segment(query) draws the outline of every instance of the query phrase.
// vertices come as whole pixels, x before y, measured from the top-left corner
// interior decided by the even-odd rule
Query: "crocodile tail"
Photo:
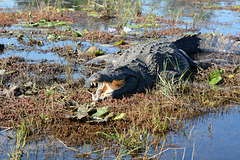
[[[196,34],[186,35],[182,37],[177,39],[174,43],[178,49],[182,49],[188,56],[192,58],[194,54],[201,52],[200,48],[199,48],[201,40],[199,37],[200,33]]]
[[[175,44],[177,48],[181,49],[187,53],[191,59],[197,53],[205,52],[206,53],[210,53],[214,52],[221,53],[227,53],[240,55],[240,39],[235,39],[231,37],[218,36],[213,34],[206,34],[208,33],[202,34],[198,33],[198,34],[187,35],[180,38],[173,42]]]
[[[219,36],[212,34],[202,34],[198,35],[198,36],[200,40],[199,50],[200,48],[201,52],[210,53],[214,52],[221,53],[237,54],[240,55],[240,39],[235,39],[231,37]]]
[[[215,64],[215,65],[224,66],[232,66],[234,63],[231,61],[226,60],[222,59],[218,59],[212,58],[210,59],[198,60],[194,61],[199,67],[203,69],[208,69],[206,68],[211,67]]]

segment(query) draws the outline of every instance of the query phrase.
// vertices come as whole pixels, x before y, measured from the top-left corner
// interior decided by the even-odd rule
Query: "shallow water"
[[[166,151],[162,155],[161,159],[192,159],[215,159],[233,159],[231,160],[239,159],[240,155],[240,119],[239,108],[232,108],[229,113],[209,115],[200,120],[191,120],[191,125],[189,122],[185,122],[185,128],[178,134],[171,132],[167,136],[167,140],[166,145],[170,145],[169,147],[165,147]],[[239,34],[240,26],[240,18],[239,13],[228,10],[207,10],[203,11],[198,7],[203,4],[190,5],[186,2],[177,2],[173,0],[167,1],[151,1],[149,0],[144,3],[153,5],[143,5],[143,14],[147,14],[151,8],[152,12],[158,15],[169,17],[169,11],[177,13],[180,8],[186,14],[194,14],[196,10],[202,13],[208,22],[218,22],[202,28],[199,30],[204,33],[213,32],[222,33],[225,35],[228,33],[235,35]],[[76,159],[76,152],[68,149],[58,140],[57,140],[52,137],[48,137],[40,141],[36,140],[36,142],[33,141],[24,148],[24,154],[22,159],[30,158],[31,159]],[[75,42],[69,41],[60,41],[56,42],[48,42],[42,47],[36,47],[36,50],[29,51],[9,50],[0,55],[0,57],[19,56],[23,57],[29,60],[39,61],[45,59],[63,64],[68,63],[65,59],[52,52],[42,53],[41,54],[40,49],[48,49],[54,46],[59,46],[76,45]],[[103,30],[108,30],[108,26],[113,26],[116,22],[113,21],[107,24],[103,22],[86,22],[72,25],[72,27],[78,30],[86,28],[90,30],[98,29]],[[6,150],[10,152],[11,151],[11,147],[15,145],[15,139],[11,140],[4,137],[10,133],[9,132],[1,132],[0,140],[5,148],[1,147],[0,157],[7,160],[8,156]],[[17,7],[21,8],[30,3],[26,1],[4,0],[0,2],[0,8],[10,8]],[[18,48],[26,48],[18,44],[17,37],[13,38],[0,38],[1,43],[9,45],[19,45]],[[99,48],[108,53],[115,53],[119,51],[118,47],[109,46],[105,46],[95,43]],[[194,21],[193,16],[184,16],[179,18],[187,23]],[[79,1],[69,1],[68,7],[72,7],[78,5]],[[88,42],[83,42],[83,46],[82,50],[86,50],[92,44]],[[214,3],[223,6],[230,2],[216,2]],[[76,79],[82,76],[77,72],[72,76]],[[96,153],[87,158],[101,158]],[[12,29],[26,29],[19,26],[13,26]],[[231,3],[236,5],[240,4],[240,1],[231,1]],[[86,149],[82,146],[76,149],[81,151]],[[114,155],[108,155],[108,159],[113,159]],[[129,159],[130,155],[125,158]],[[87,148],[91,148],[91,146],[87,146]]]
[[[175,150],[171,149],[166,152],[168,158],[168,153],[172,153],[171,158],[176,159],[174,158],[181,159],[183,156],[186,159],[191,159],[192,155],[195,159],[199,160],[203,159],[208,160],[219,159],[217,160],[235,159],[239,159],[240,153],[240,112],[239,107],[230,109],[233,110],[226,114],[222,114],[220,113],[216,115],[215,114],[209,115],[203,119],[196,121],[197,122],[192,121],[190,125],[186,124],[188,130],[185,136],[182,132],[179,136],[171,132],[168,136],[169,138],[170,136],[172,143],[169,144],[175,144],[179,146],[175,148],[185,148],[185,156],[184,153],[184,149],[178,149],[178,154],[175,154]]]
[[[227,114],[212,114],[207,116],[202,119],[197,120],[185,123],[185,127],[182,132],[177,133],[171,132],[166,136],[166,142],[161,157],[156,157],[162,159],[190,159],[203,160],[211,160],[215,159],[222,160],[235,160],[239,158],[240,154],[240,107],[234,107],[229,110]],[[55,139],[54,137],[49,136],[44,139],[38,140],[37,141],[38,137],[34,140],[23,149],[24,153],[22,158],[24,159],[28,158],[33,159],[76,159],[77,154],[81,153],[82,154],[87,152],[86,149],[87,147],[89,153],[93,147],[88,145],[84,146],[76,147],[72,147],[71,149],[67,149],[59,139]],[[15,146],[15,139],[11,140],[5,140],[5,136],[8,135],[12,137],[10,132],[1,131],[0,142],[6,150],[11,151],[11,147]],[[0,154],[0,158],[7,159],[6,151],[2,148]],[[88,158],[93,158],[94,159],[103,157],[101,155],[95,154],[91,154]],[[116,155],[109,154],[103,159],[112,159]],[[155,152],[150,150],[149,153],[153,155],[158,154]],[[130,159],[131,157],[127,155],[126,159]],[[79,152],[73,151],[78,150]],[[104,152],[99,152],[102,154]],[[154,135],[155,137],[158,135]]]

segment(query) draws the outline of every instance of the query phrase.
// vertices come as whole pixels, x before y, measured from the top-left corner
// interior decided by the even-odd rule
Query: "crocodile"
[[[160,74],[165,73],[168,78],[175,77],[179,77],[182,75],[190,76],[189,75],[196,72],[198,67],[206,68],[213,63],[225,63],[226,61],[222,59],[216,59],[216,58],[205,60],[198,60],[200,61],[193,60],[196,54],[206,52],[213,52],[224,53],[225,55],[230,54],[240,55],[240,42],[232,38],[220,36],[216,36],[212,34],[202,34],[195,34],[184,36],[180,38],[174,38],[168,39],[164,38],[157,40],[153,40],[133,46],[117,58],[116,58],[107,66],[102,70],[95,73],[89,77],[86,83],[86,86],[98,87],[96,93],[92,93],[92,99],[95,101],[100,101],[109,97],[118,98],[128,94],[133,94],[137,92],[143,92],[153,87]]]

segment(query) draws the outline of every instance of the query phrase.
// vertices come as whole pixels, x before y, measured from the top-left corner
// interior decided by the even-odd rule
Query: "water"
[[[240,127],[239,129],[240,123],[240,111],[238,107],[232,108],[230,113],[226,114],[222,114],[220,113],[216,115],[213,114],[208,116],[201,120],[197,121],[191,121],[191,124],[185,124],[188,129],[185,136],[183,134],[177,135],[171,132],[168,136],[170,140],[173,142],[168,144],[176,144],[179,146],[175,148],[185,148],[185,156],[184,154],[185,159],[189,159],[193,156],[195,160],[211,160],[215,159],[219,160],[234,159],[239,159],[240,153]],[[177,155],[173,149],[164,154],[170,153],[172,154],[171,158],[175,159],[177,156],[177,159],[181,159],[184,153],[184,149],[179,149]]]
[[[166,140],[165,146],[162,154],[161,159],[181,159],[183,158],[187,160],[189,159],[200,160],[214,160],[212,159],[223,160],[230,159],[234,160],[239,158],[240,154],[240,111],[239,107],[234,107],[226,114],[221,114],[223,113],[209,115],[203,119],[195,120],[191,120],[190,122],[186,122],[183,131],[178,133],[171,132],[167,135]],[[86,146],[88,150],[88,152],[95,151],[90,149],[94,148],[90,145],[75,147],[66,148],[61,140],[53,137],[54,136],[45,136],[45,138],[39,137],[27,144],[23,151],[24,151],[23,159],[26,159],[28,157],[31,159],[77,159],[76,156],[80,153],[86,153]],[[11,147],[15,146],[15,139],[5,139],[6,135],[12,137],[12,133],[10,132],[1,131],[0,142],[6,150],[11,151]],[[0,157],[7,160],[7,156],[3,149],[0,153]],[[101,155],[95,154],[91,154],[89,158],[97,159],[101,157]],[[106,159],[113,159],[114,155],[111,154],[106,157]],[[158,154],[150,151],[149,154]],[[130,160],[130,155],[125,158]],[[76,152],[77,149],[80,152]],[[158,135],[154,135],[155,137]]]
[[[196,120],[186,121],[182,132],[176,133],[170,132],[167,136],[165,151],[162,155],[162,159],[181,159],[183,158],[187,160],[193,158],[197,160],[218,159],[218,160],[233,159],[231,160],[239,159],[240,155],[240,120],[239,107],[235,106],[229,113],[209,115],[200,120]],[[188,2],[181,2],[173,0],[165,1],[146,0],[144,4],[153,4],[151,5],[143,5],[143,15],[150,13],[154,13],[159,16],[169,17],[170,12],[177,13],[180,9],[182,13],[190,15],[180,16],[178,20],[183,20],[186,24],[194,21],[193,15],[196,13],[200,13],[203,15],[203,19],[208,21],[209,25],[200,28],[201,33],[218,32],[225,34],[229,33],[233,35],[238,35],[240,28],[240,18],[239,13],[228,10],[203,10],[199,7],[203,5],[207,6],[208,4],[197,3],[193,6]],[[28,156],[31,159],[76,159],[76,152],[70,149],[67,149],[60,141],[55,139],[54,137],[49,136],[39,140],[33,141],[24,148],[24,154],[22,159],[26,159]],[[51,47],[72,45],[70,46],[76,46],[76,42],[70,40],[54,42],[45,42],[45,45],[41,47],[36,46],[36,50],[26,51],[26,46],[19,44],[16,37],[12,38],[4,38],[0,38],[0,43],[2,43],[12,47],[16,46],[23,49],[22,51],[16,50],[8,50],[1,54],[0,58],[3,58],[11,56],[20,56],[29,60],[40,61],[43,59],[49,60],[55,63],[67,64],[67,60],[52,52],[42,53],[40,49],[50,49]],[[101,31],[108,30],[109,27],[116,25],[116,21],[111,21],[108,23],[104,22],[84,21],[84,23],[74,24],[70,27],[77,30],[82,30],[86,28],[90,31],[97,29]],[[10,134],[9,132],[1,131],[0,142],[4,147],[0,147],[1,149],[0,157],[4,160],[8,158],[6,150],[10,152],[12,147],[15,146],[15,139],[5,139],[5,136]],[[0,3],[0,7],[12,9],[15,7],[19,8],[23,8],[23,6],[34,5],[32,2],[11,0],[2,0]],[[97,43],[95,43],[97,46],[108,54],[118,52],[119,48],[109,45],[108,46]],[[81,5],[86,4],[86,1],[66,1],[67,7],[79,9]],[[232,1],[228,2],[212,2],[211,5],[218,4],[216,5],[225,6],[229,3],[236,5],[240,4],[240,1]],[[86,50],[89,46],[93,46],[90,42],[82,42],[83,46],[82,50]],[[17,29],[22,30],[27,29],[20,26],[12,26],[11,29]],[[83,146],[73,148],[80,151],[85,150]],[[80,77],[78,72],[72,76],[76,79]],[[95,159],[99,157],[97,154],[89,156]],[[44,36],[42,40],[47,39]],[[110,157],[114,157],[114,155],[110,155]],[[129,159],[130,155],[126,158]]]

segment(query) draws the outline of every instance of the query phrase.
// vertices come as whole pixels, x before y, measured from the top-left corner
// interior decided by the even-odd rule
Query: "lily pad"
[[[96,123],[102,123],[107,122],[113,120],[122,120],[125,114],[123,113],[122,113],[117,116],[116,116],[114,112],[110,112],[108,107],[103,107],[96,109],[95,107],[94,109],[95,105],[93,106],[93,104],[88,104],[86,105],[79,106],[77,107],[77,111],[75,110],[73,110],[71,114],[67,115],[64,115],[65,118],[74,119],[78,118],[76,119],[83,121],[81,122]],[[76,108],[75,106],[74,108]]]
[[[215,85],[219,83],[222,79],[222,72],[224,71],[220,70],[216,70],[212,71],[209,75],[209,84],[211,84]]]
[[[93,123],[100,123],[107,122],[111,120],[112,120],[112,118],[116,115],[112,112],[111,111],[108,115],[103,118],[99,117],[92,116],[94,117],[90,118],[92,119],[86,122]]]
[[[83,120],[85,118],[86,119],[88,115],[88,113],[80,112],[79,112],[75,113],[75,114],[78,119],[79,120]]]
[[[99,117],[107,115],[109,112],[109,108],[107,107],[101,107],[103,108],[99,108],[96,113],[95,113],[91,116],[98,117]]]

